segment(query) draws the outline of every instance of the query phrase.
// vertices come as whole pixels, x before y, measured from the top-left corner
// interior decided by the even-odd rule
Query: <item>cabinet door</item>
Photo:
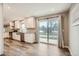
[[[15,21],[15,29],[20,29],[20,21]]]
[[[14,22],[10,22],[10,29],[14,29]]]
[[[17,35],[16,32],[13,32],[13,39],[20,41],[22,41],[20,39],[20,35]]]
[[[29,17],[31,18],[26,19],[25,24],[26,22],[26,27],[29,28],[35,28],[35,18],[33,17]]]
[[[34,43],[35,41],[35,34],[33,33],[26,33],[24,37],[25,41],[26,42],[30,43]]]
[[[8,32],[4,32],[4,38],[9,38],[9,33]]]

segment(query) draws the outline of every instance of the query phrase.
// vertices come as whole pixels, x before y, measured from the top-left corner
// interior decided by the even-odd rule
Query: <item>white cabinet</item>
[[[26,19],[25,22],[27,28],[35,28],[35,18],[34,17],[30,17]]]
[[[24,38],[25,42],[32,43],[36,42],[35,41],[35,34],[34,30],[35,28],[35,18],[34,17],[30,17],[26,19],[25,22],[25,23],[27,30],[28,33],[26,33],[24,34]]]
[[[24,38],[25,42],[32,43],[36,42],[35,41],[35,34],[33,33],[26,33],[24,36]]]
[[[4,32],[4,38],[9,38],[9,32]]]
[[[20,29],[20,25],[21,27],[20,22],[20,21],[15,21],[15,29]]]
[[[20,35],[18,35],[16,34],[18,33],[14,32],[11,34],[13,35],[13,39],[20,41],[22,41],[20,39]]]
[[[14,22],[10,22],[10,29],[14,29]]]

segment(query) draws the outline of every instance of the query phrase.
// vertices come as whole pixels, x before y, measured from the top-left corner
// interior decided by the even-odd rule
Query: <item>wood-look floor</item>
[[[61,49],[54,45],[45,44],[41,43],[37,44],[39,43],[33,44],[29,44],[17,41],[9,39],[5,39],[5,56],[69,56],[70,55],[68,50],[66,49]]]

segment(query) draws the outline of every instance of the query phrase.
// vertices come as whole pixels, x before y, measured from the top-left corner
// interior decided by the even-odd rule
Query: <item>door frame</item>
[[[57,29],[60,29],[60,25],[61,15],[56,15],[52,16],[49,16],[41,18],[43,17],[40,18],[39,16],[36,20],[36,24],[37,22],[36,29],[36,38],[38,43],[43,43],[48,44],[52,44],[50,43],[49,42],[48,38],[47,41],[48,39],[48,43],[43,42],[39,42],[39,33],[38,35],[39,31],[37,30],[39,30],[38,26],[39,28],[39,21],[43,19],[46,19],[58,17],[59,18],[58,22],[59,20],[59,28]],[[60,30],[58,30],[58,44],[59,44],[59,40],[60,38],[59,35],[60,36],[59,32],[60,34]]]

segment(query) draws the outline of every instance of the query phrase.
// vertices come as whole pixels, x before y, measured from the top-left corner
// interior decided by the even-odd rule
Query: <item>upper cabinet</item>
[[[25,22],[27,28],[35,28],[35,18],[34,17],[30,17],[26,19]]]
[[[18,20],[16,21],[15,22],[15,29],[20,29],[20,25],[21,25],[19,20]]]
[[[10,22],[9,26],[10,24],[10,29],[14,29],[14,22],[12,22],[14,21]]]
[[[16,30],[20,29],[18,30],[22,29],[22,30],[31,29],[35,29],[35,18],[33,17],[29,17],[23,20],[15,20],[14,22],[10,22],[10,28],[13,29],[14,28]],[[27,29],[25,29],[25,28],[26,28]]]

